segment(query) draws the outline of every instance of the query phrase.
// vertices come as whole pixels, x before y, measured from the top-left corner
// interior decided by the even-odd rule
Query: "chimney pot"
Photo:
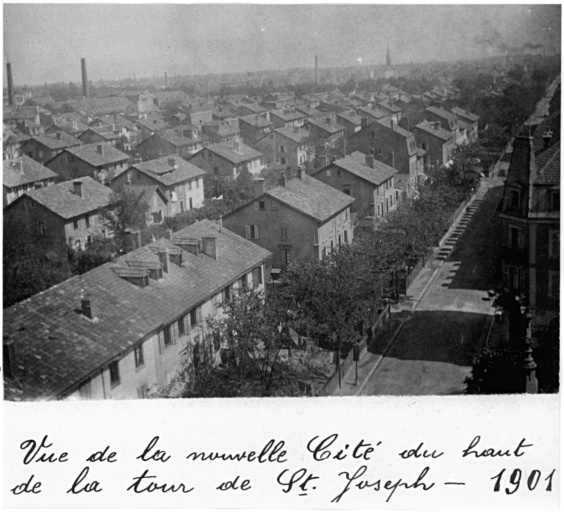
[[[374,156],[372,155],[365,155],[365,164],[367,167],[374,168]]]
[[[285,172],[282,172],[281,177],[279,181],[279,185],[283,187],[287,186],[286,185],[286,176]]]
[[[76,195],[82,198],[83,197],[82,182],[80,181],[77,181],[73,182],[73,190]]]
[[[176,163],[176,161],[174,157],[170,157],[172,158],[168,158],[168,165],[172,167],[175,167]]]
[[[90,294],[81,294],[81,309],[82,315],[91,320],[96,320],[97,318],[95,307],[94,300]]]
[[[56,134],[56,138],[59,140],[62,140],[62,132],[57,132]]]
[[[257,197],[265,192],[265,179],[261,177],[255,177],[253,181],[253,185],[255,196],[256,197]]]

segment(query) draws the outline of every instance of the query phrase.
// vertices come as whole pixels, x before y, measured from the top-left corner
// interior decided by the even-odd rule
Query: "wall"
[[[338,247],[340,241],[343,245],[345,242],[345,231],[346,233],[346,238],[349,244],[353,241],[354,235],[350,215],[350,206],[334,216],[319,227],[318,232],[318,239],[319,243],[318,248],[318,258],[321,259],[324,254],[329,254],[332,249]]]
[[[56,181],[65,181],[85,176],[89,176],[103,183],[109,181],[107,177],[117,174],[128,166],[127,161],[120,163],[103,166],[95,168],[82,160],[71,155],[69,153],[63,152],[50,161],[45,166],[57,173],[60,178]]]
[[[4,198],[3,206],[5,207],[19,197],[25,193],[35,189],[54,184],[54,179],[50,177],[50,179],[38,181],[33,183],[27,183],[27,184],[11,188],[3,186]]]

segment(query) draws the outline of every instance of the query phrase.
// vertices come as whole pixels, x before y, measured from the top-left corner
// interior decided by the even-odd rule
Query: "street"
[[[384,356],[377,367],[362,388],[361,395],[428,395],[461,394],[464,389],[464,380],[470,371],[473,358],[479,349],[481,335],[491,312],[491,303],[486,291],[499,281],[498,256],[500,240],[500,224],[497,219],[496,210],[503,190],[501,178],[483,179],[481,190],[438,255],[434,263],[438,266],[444,261],[418,303],[409,305],[409,301],[399,307],[395,315],[402,314],[408,317],[391,346],[379,346],[377,339],[368,352]],[[410,316],[405,309],[413,306],[415,311]]]

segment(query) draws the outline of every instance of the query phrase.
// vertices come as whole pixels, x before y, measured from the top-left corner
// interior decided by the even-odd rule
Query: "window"
[[[180,202],[180,211],[182,212],[186,211],[184,209],[184,202],[182,199]]]
[[[338,245],[340,246],[342,243],[341,239],[341,235],[338,235]]]
[[[245,274],[241,277],[240,282],[241,289],[242,288],[246,288],[248,285],[248,278],[247,274]]]
[[[195,308],[190,311],[190,324],[192,328],[196,327],[198,325],[199,321],[200,314],[199,312],[199,308]]]
[[[343,190],[343,194],[344,193],[350,196],[352,195],[351,192],[350,188],[344,188]]]
[[[559,291],[560,284],[560,280],[559,271],[548,271],[548,297],[554,299],[558,299],[560,294]]]
[[[282,249],[282,253],[283,259],[284,264],[287,265],[291,263],[291,249]]]
[[[259,203],[258,201],[254,201],[253,205],[254,209],[259,209]]]
[[[231,296],[231,289],[230,284],[223,289],[223,300],[225,301],[229,301]]]
[[[214,175],[219,175],[219,167],[215,167],[214,165],[213,169]]]
[[[509,248],[516,250],[520,250],[522,247],[521,233],[521,229],[517,227],[509,226]]]
[[[286,163],[286,158],[280,158],[280,164],[285,165]]]
[[[90,228],[91,227],[90,218],[87,214],[85,217],[85,224],[86,228]]]
[[[327,177],[331,177],[331,169],[327,169],[325,172]]]
[[[344,234],[344,239],[345,243],[348,243],[348,233],[345,229]]]
[[[246,225],[245,228],[245,235],[246,239],[252,240],[256,240],[260,239],[259,226],[257,225]]]
[[[35,209],[36,206],[35,201],[30,201],[29,204],[30,202],[30,207],[31,209]]]
[[[330,245],[331,250],[333,253],[334,248],[334,244],[333,240],[331,240]]]
[[[78,230],[79,228],[79,223],[78,219],[75,219],[73,222],[73,226],[74,230]]]
[[[259,210],[265,210],[265,202],[264,200],[260,200],[259,203]]]
[[[550,211],[553,212],[558,212],[560,209],[560,191],[551,191],[550,194]]]
[[[189,198],[189,209],[192,210],[193,208],[193,199],[191,198]]]
[[[286,149],[284,145],[281,145],[280,148],[280,153],[285,153],[286,151]]]
[[[143,347],[144,346],[140,345],[134,349],[135,365],[136,368],[142,367],[144,364],[144,360]]]
[[[39,234],[41,235],[45,235],[46,233],[46,227],[44,222],[39,222],[38,225]]]
[[[87,245],[88,245],[92,244],[92,240],[93,240],[91,235],[88,235],[87,238]]]
[[[284,226],[280,228],[280,239],[285,241],[290,239],[289,238],[288,227],[284,227]]]
[[[110,363],[109,367],[110,375],[110,382],[112,387],[114,387],[120,384],[120,381],[119,362],[117,361]]]
[[[144,399],[147,397],[148,393],[148,389],[147,385],[143,385],[137,388],[137,395],[139,399]]]
[[[559,258],[560,256],[559,252],[560,246],[560,234],[559,230],[550,230],[549,233],[548,250],[548,254],[550,258]]]
[[[511,210],[518,210],[520,207],[520,192],[516,190],[511,190],[510,193],[510,205],[509,205]]]
[[[171,345],[172,343],[172,338],[171,325],[167,325],[164,329],[164,342],[165,346]]]
[[[263,280],[262,267],[256,267],[253,271],[253,285],[256,286],[261,285],[263,284]]]
[[[177,322],[178,328],[179,336],[184,336],[185,334],[185,316],[180,317]]]
[[[318,233],[317,229],[315,232],[314,230],[314,245],[319,245]]]
[[[378,151],[378,156],[382,156],[383,155],[383,151],[384,150],[380,149]]]

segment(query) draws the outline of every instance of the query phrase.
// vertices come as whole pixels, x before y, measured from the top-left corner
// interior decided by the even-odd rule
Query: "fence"
[[[377,335],[377,331],[385,324],[390,317],[390,305],[389,302],[379,314],[375,322],[370,328],[370,334],[366,335],[360,340],[359,349],[359,358],[366,352],[369,338],[370,340]],[[321,389],[316,394],[323,396],[328,396],[333,394],[339,386],[339,372],[337,369]],[[345,359],[340,362],[341,380],[345,376],[354,364],[354,352],[351,350]]]

